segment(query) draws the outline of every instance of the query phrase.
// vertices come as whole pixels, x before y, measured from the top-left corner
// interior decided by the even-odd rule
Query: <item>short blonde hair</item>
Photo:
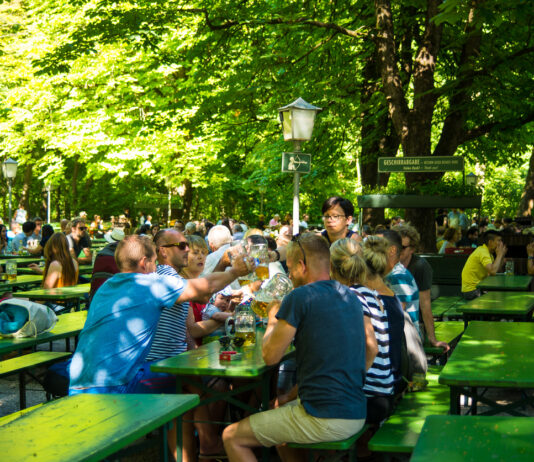
[[[150,259],[155,255],[155,246],[151,239],[147,236],[135,235],[136,234],[127,236],[122,240],[119,243],[115,252],[115,258],[117,266],[120,271],[128,270],[132,270],[136,268],[143,257]]]
[[[357,283],[363,284],[365,282],[367,271],[365,262],[361,256],[362,250],[358,242],[353,239],[347,238],[336,240],[331,246],[330,251],[331,273],[334,278],[350,285]]]
[[[389,242],[384,238],[380,236],[368,236],[363,245],[363,258],[367,266],[367,269],[370,275],[383,277],[386,274],[388,261],[387,254],[389,246]]]

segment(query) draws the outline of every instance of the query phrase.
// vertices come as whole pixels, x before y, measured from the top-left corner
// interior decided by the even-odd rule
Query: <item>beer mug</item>
[[[266,244],[251,244],[249,255],[255,260],[256,266],[255,272],[257,277],[261,280],[265,280],[269,278],[269,262],[268,249]]]
[[[267,317],[268,313],[267,308],[270,303],[274,301],[279,301],[293,289],[293,285],[290,279],[282,273],[277,273],[260,289],[251,305],[251,309],[260,317]]]
[[[507,260],[505,264],[505,275],[514,275],[514,261],[512,260]]]
[[[226,335],[230,337],[234,337],[241,342],[234,342],[237,344],[242,343],[246,347],[256,344],[255,319],[254,314],[247,305],[237,306],[234,316],[226,319],[225,324]],[[230,325],[233,321],[234,328],[233,333],[231,325]]]
[[[17,262],[13,260],[8,260],[6,263],[6,268],[7,280],[10,281],[16,281],[17,277]]]

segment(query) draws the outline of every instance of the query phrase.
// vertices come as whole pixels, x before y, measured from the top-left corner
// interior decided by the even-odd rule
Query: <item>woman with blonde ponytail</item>
[[[400,303],[392,291],[387,287],[382,278],[385,274],[387,266],[387,240],[377,236],[369,236],[361,246],[353,240],[344,238],[331,245],[331,277],[349,286],[362,302],[367,336],[367,325],[370,325],[378,346],[378,352],[371,366],[367,371],[364,388],[367,398],[367,423],[378,425],[392,413],[394,406],[394,397],[400,377],[399,368],[404,320]]]

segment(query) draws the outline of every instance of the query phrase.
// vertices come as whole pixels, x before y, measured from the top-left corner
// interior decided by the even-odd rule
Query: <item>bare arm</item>
[[[43,269],[36,264],[34,263],[32,263],[28,265],[29,270],[30,269],[37,274],[43,274]]]
[[[493,263],[491,264],[486,265],[487,272],[491,275],[495,275],[499,270],[502,264],[503,260],[504,257],[507,251],[507,247],[501,242],[499,242],[499,243],[496,250],[496,257]]]
[[[79,264],[91,264],[92,262],[92,252],[90,248],[83,248],[82,251],[84,255],[83,257],[77,258],[77,255],[76,258]]]
[[[186,321],[186,326],[187,330],[191,335],[192,337],[197,338],[203,337],[209,334],[214,331],[221,326],[221,323],[214,320],[198,321],[197,323],[195,320],[192,308],[189,306],[188,315]]]
[[[267,365],[277,364],[282,358],[294,337],[296,332],[296,328],[292,326],[284,320],[277,320],[276,315],[280,306],[280,302],[274,302],[271,306],[269,313],[269,319],[267,328],[263,340],[262,355],[264,360]]]
[[[218,322],[225,322],[227,318],[231,317],[234,314],[230,312],[217,312],[212,315],[211,318],[212,319]]]
[[[232,267],[229,271],[212,273],[202,278],[194,279],[190,279],[186,281],[185,289],[177,300],[178,303],[189,301],[197,301],[201,303],[206,303],[212,294],[222,289],[240,276],[244,276],[254,270],[254,265],[249,257],[245,259],[234,259]]]
[[[450,349],[449,345],[445,342],[437,341],[435,334],[434,322],[431,307],[431,294],[430,289],[419,292],[420,300],[420,310],[425,329],[429,342],[434,346],[443,348],[444,352],[446,352]]]
[[[372,324],[371,320],[368,316],[364,316],[364,325],[366,340],[366,371],[371,367],[378,352],[378,348],[375,333]]]
[[[62,267],[60,263],[56,261],[53,261],[48,268],[48,272],[43,282],[43,288],[48,289],[56,287],[57,282],[61,276]]]

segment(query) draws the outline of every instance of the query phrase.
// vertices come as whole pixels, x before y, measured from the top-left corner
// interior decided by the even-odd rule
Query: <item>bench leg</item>
[[[19,372],[19,402],[20,410],[22,410],[26,408],[26,404],[25,385],[25,375],[24,371],[20,371],[22,372]]]

